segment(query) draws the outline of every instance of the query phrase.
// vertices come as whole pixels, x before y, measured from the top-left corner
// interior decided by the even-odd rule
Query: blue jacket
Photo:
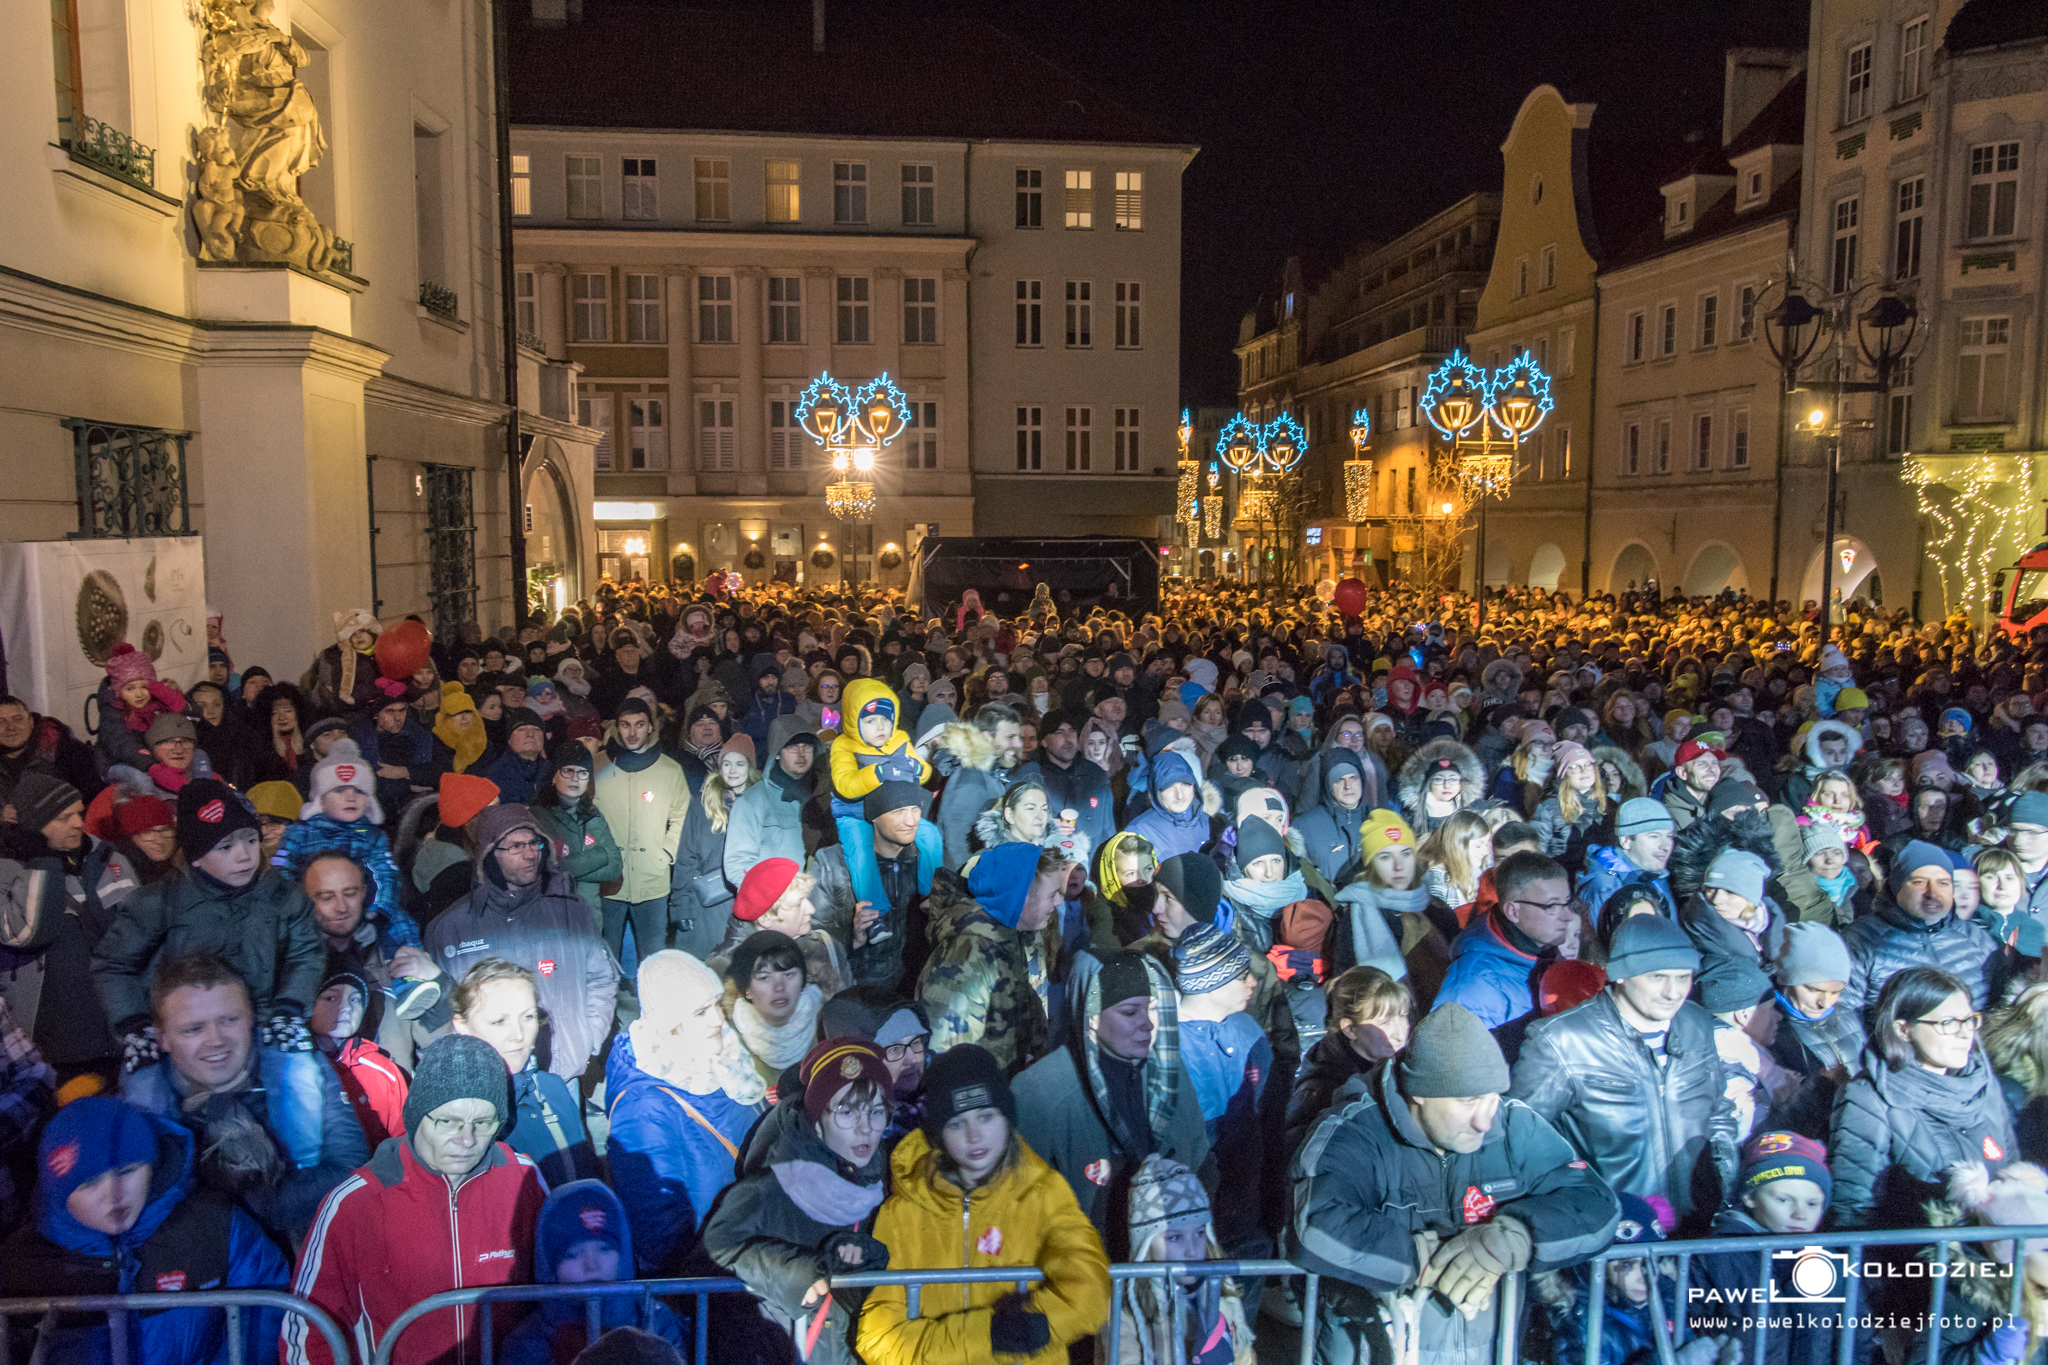
[[[774,720],[784,715],[794,714],[796,702],[793,696],[778,689],[773,698],[758,691],[758,680],[740,720],[739,729],[751,737],[760,766],[764,767],[776,757],[768,751],[769,732]]]
[[[1677,910],[1666,873],[1652,873],[1636,865],[1617,847],[1596,844],[1591,848],[1576,888],[1590,911],[1596,914],[1614,893],[1630,882],[1639,882],[1655,887],[1663,904],[1666,917],[1675,919]]]
[[[706,1095],[688,1094],[638,1068],[629,1031],[618,1033],[605,1066],[610,1125],[606,1148],[614,1186],[624,1204],[634,1241],[638,1277],[680,1274],[684,1256],[696,1246],[700,1229],[720,1193],[736,1180],[738,1157],[750,1128],[766,1107],[761,1104],[741,1105],[718,1090]],[[685,1102],[703,1118],[701,1123],[684,1108]]]
[[[532,759],[523,759],[507,748],[486,766],[472,771],[496,784],[500,793],[500,803],[508,805],[530,805],[534,796],[552,776],[552,765],[543,754]]]
[[[506,1339],[496,1358],[503,1365],[567,1365],[589,1344],[585,1300],[581,1298],[545,1299]],[[610,1203],[621,1251],[621,1278],[631,1278],[634,1261],[629,1221],[616,1195],[598,1179],[585,1179],[553,1189],[536,1225],[534,1267],[536,1283],[557,1284],[558,1264],[570,1247],[557,1244],[549,1215],[550,1207],[573,1200],[584,1204],[596,1198]],[[649,1299],[647,1322],[640,1321],[640,1300],[631,1296],[600,1297],[600,1335],[620,1327],[639,1328],[663,1339],[688,1359],[682,1324],[671,1310],[660,1302]]]
[[[149,1199],[133,1229],[117,1240],[78,1223],[62,1205],[40,1200],[35,1224],[10,1236],[0,1259],[9,1294],[40,1296],[289,1287],[290,1269],[282,1254],[248,1214],[218,1194],[194,1189],[195,1157],[192,1135],[170,1119],[151,1115],[157,1134],[157,1155]],[[225,1315],[219,1309],[186,1309],[130,1315],[128,1358],[156,1365],[219,1365],[229,1359]],[[104,1365],[112,1359],[106,1321],[96,1315],[66,1315],[41,1336],[44,1365]],[[247,1360],[275,1353],[283,1316],[277,1309],[252,1309],[243,1315]],[[24,1360],[39,1325],[33,1318],[14,1318],[15,1346]]]
[[[540,1171],[548,1188],[558,1188],[576,1180],[597,1176],[597,1160],[580,1113],[580,1105],[564,1079],[539,1067],[536,1054],[530,1055],[525,1068],[511,1078],[515,1111],[513,1128],[501,1138],[514,1152],[529,1157]]]
[[[1487,1028],[1493,1029],[1534,1011],[1533,977],[1540,960],[1509,942],[1491,913],[1469,925],[1452,944],[1452,961],[1436,997],[1436,1005],[1454,1001],[1468,1008]]]
[[[385,833],[366,817],[346,824],[322,813],[289,825],[271,861],[295,881],[319,853],[341,852],[369,872],[373,900],[366,914],[383,925],[379,943],[387,955],[400,945],[421,946],[418,925],[400,903],[402,880],[392,856],[390,843]]]

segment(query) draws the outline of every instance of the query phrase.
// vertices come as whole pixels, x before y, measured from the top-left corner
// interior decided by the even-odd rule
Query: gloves
[[[125,1072],[132,1073],[155,1063],[161,1056],[160,1037],[154,1025],[146,1025],[136,1032],[123,1033],[121,1040],[123,1051],[123,1068]]]
[[[1473,1239],[1473,1256],[1483,1269],[1495,1275],[1526,1270],[1532,1255],[1532,1238],[1525,1224],[1513,1217],[1499,1216],[1472,1229],[1465,1235]]]
[[[1470,1320],[1489,1305],[1494,1286],[1502,1274],[1526,1268],[1533,1249],[1527,1227],[1514,1218],[1503,1216],[1450,1237],[1443,1243],[1418,1283],[1434,1288]]]
[[[305,1020],[286,1014],[281,1013],[273,1016],[264,1030],[263,1043],[282,1052],[311,1052],[314,1046],[310,1029]]]
[[[1030,1309],[1027,1298],[1013,1291],[999,1299],[993,1307],[990,1323],[990,1345],[993,1352],[1017,1356],[1033,1355],[1047,1348],[1051,1339],[1049,1321],[1045,1315]]]
[[[828,1276],[833,1273],[879,1272],[887,1269],[889,1258],[888,1247],[869,1235],[855,1230],[837,1232],[825,1242],[821,1250],[821,1262],[825,1267],[824,1274]],[[860,1253],[859,1261],[848,1262],[840,1253],[842,1247],[852,1247]]]

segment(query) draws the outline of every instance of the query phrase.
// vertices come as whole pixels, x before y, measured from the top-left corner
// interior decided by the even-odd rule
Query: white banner
[[[207,654],[203,538],[191,537],[25,542],[0,545],[0,632],[4,632],[10,689],[37,711],[67,723],[82,738],[88,738],[88,704],[105,676],[104,663],[115,644],[124,641],[153,656],[160,678],[186,689],[204,677]]]

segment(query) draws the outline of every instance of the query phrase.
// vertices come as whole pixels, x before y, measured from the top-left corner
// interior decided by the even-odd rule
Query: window
[[[1016,345],[1020,347],[1036,347],[1042,345],[1042,282],[1037,280],[1017,280],[1016,285]]]
[[[1556,374],[1560,377],[1571,377],[1575,372],[1575,353],[1576,331],[1575,326],[1568,326],[1560,329],[1558,336],[1559,346]]]
[[[1115,172],[1115,228],[1120,231],[1141,231],[1143,224],[1143,172]]]
[[[536,276],[533,270],[516,270],[515,275],[515,297],[516,329],[521,333],[531,336],[538,333],[537,314]]]
[[[1404,429],[1413,425],[1412,409],[1414,386],[1402,386],[1395,389],[1396,411],[1396,429]]]
[[[1015,171],[1016,195],[1016,227],[1023,229],[1037,229],[1042,227],[1042,169],[1020,169]]]
[[[1557,247],[1553,244],[1542,247],[1539,259],[1539,287],[1546,290],[1555,287],[1557,280]]]
[[[1925,177],[1915,177],[1900,182],[1897,188],[1897,210],[1894,233],[1894,278],[1898,280],[1917,279],[1921,272],[1921,253],[1925,198]]]
[[[1751,170],[1744,175],[1744,184],[1743,201],[1745,205],[1753,205],[1763,200],[1765,196],[1765,176],[1761,170]]]
[[[798,345],[803,343],[802,290],[801,276],[770,276],[767,281],[768,293],[768,344]]]
[[[1417,468],[1411,464],[1406,471],[1406,510],[1408,514],[1414,514],[1417,507]]]
[[[1900,30],[1898,91],[1896,100],[1903,102],[1917,97],[1924,92],[1929,45],[1930,19],[1927,15],[1904,22]]]
[[[601,185],[601,158],[595,156],[567,155],[565,159],[567,186],[567,218],[572,219],[598,219],[603,217]]]
[[[600,431],[594,455],[596,471],[610,471],[612,467],[612,430],[614,421],[613,394],[586,384],[579,386],[577,405],[579,424]]]
[[[771,223],[795,223],[800,221],[800,209],[799,162],[786,160],[768,160],[765,167],[766,189],[766,220]]]
[[[1910,356],[1897,362],[1893,368],[1886,433],[1886,452],[1893,455],[1905,455],[1911,449],[1914,408],[1914,362]]]
[[[1621,473],[1626,476],[1633,476],[1641,473],[1640,459],[1641,453],[1641,429],[1639,424],[1629,424],[1624,427],[1622,441],[1621,464]]]
[[[836,340],[840,344],[867,344],[870,340],[870,279],[865,276],[838,276],[835,282],[837,306]]]
[[[1871,111],[1872,79],[1872,46],[1868,42],[1849,48],[1847,55],[1842,115],[1843,124],[1853,123],[1868,117]]]
[[[2010,336],[2010,317],[2001,316],[1963,319],[1959,325],[1958,384],[1956,416],[1958,421],[2004,421],[2006,416],[2006,394]]]
[[[532,216],[530,156],[515,153],[512,158],[511,193],[512,212],[514,216]]]
[[[1627,363],[1639,363],[1644,359],[1645,329],[1645,315],[1641,312],[1635,312],[1628,315],[1624,327],[1624,356]]]
[[[574,274],[572,281],[573,340],[588,342],[605,342],[610,340],[608,308],[608,274],[604,272]]]
[[[1750,459],[1749,436],[1749,414],[1747,409],[1739,408],[1731,411],[1729,458],[1729,468],[1736,470],[1748,469]]]
[[[1065,468],[1067,472],[1090,472],[1092,468],[1092,407],[1067,407],[1065,411]]]
[[[905,469],[938,469],[939,435],[939,404],[933,401],[909,401],[910,416],[905,433]]]
[[[1689,225],[1691,202],[1690,198],[1680,197],[1671,201],[1669,224],[1673,229],[1681,229]]]
[[[1554,439],[1557,447],[1557,464],[1562,478],[1570,478],[1573,473],[1573,455],[1572,432],[1569,427],[1557,428]]]
[[[934,224],[934,166],[927,164],[905,164],[901,167],[902,181],[902,225],[907,226],[929,226]]]
[[[1860,197],[1853,196],[1837,201],[1834,207],[1833,233],[1831,254],[1832,292],[1840,295],[1853,287],[1858,267],[1860,228]]]
[[[628,409],[631,440],[630,451],[630,468],[635,471],[658,471],[666,468],[666,433],[664,415],[665,399],[641,396],[628,399]]]
[[[1670,357],[1676,354],[1677,322],[1677,308],[1675,304],[1661,305],[1659,316],[1658,353],[1659,357]]]
[[[1693,422],[1693,471],[1704,472],[1711,468],[1713,450],[1714,426],[1712,414],[1703,413],[1695,415]]]
[[[1142,311],[1142,283],[1134,281],[1120,281],[1115,284],[1115,346],[1119,349],[1139,349],[1142,345],[1141,317]]]
[[[1140,409],[1119,407],[1114,409],[1114,466],[1117,473],[1134,473],[1139,471],[1139,447]]]
[[[730,220],[730,160],[725,158],[694,157],[695,217],[698,222],[725,222]]]
[[[1700,297],[1697,304],[1698,334],[1697,345],[1703,348],[1714,346],[1718,341],[1718,294],[1705,294]]]
[[[1042,408],[1034,406],[1019,406],[1016,410],[1016,467],[1018,471],[1035,472],[1042,470]]]
[[[1747,341],[1754,338],[1758,289],[1753,285],[1745,284],[1737,287],[1738,313],[1736,339]]]
[[[80,21],[75,0],[55,0],[51,7],[56,102],[60,141],[67,143],[82,131],[75,121],[83,115],[82,102],[83,77],[80,38]]]
[[[1069,229],[1092,230],[1092,170],[1067,170],[1065,174],[1064,208],[1065,226]]]
[[[903,280],[904,300],[904,319],[903,344],[934,345],[938,343],[937,315],[937,279],[929,277],[907,277]]]
[[[1658,474],[1667,474],[1671,471],[1672,424],[1669,418],[1656,420],[1653,429],[1654,449],[1653,447],[1654,472]]]
[[[704,344],[726,344],[734,341],[733,277],[728,274],[700,273],[697,278],[698,308],[698,342]]]
[[[453,278],[447,249],[450,235],[444,232],[445,195],[444,152],[445,140],[441,135],[415,124],[414,135],[418,281],[439,284]],[[452,298],[446,311],[452,316],[454,307]]]
[[[657,161],[653,158],[622,158],[623,191],[622,196],[622,217],[629,220],[653,220],[658,218]]]
[[[834,222],[838,224],[864,224],[868,222],[867,199],[867,164],[863,162],[834,162]]]
[[[2008,236],[2015,232],[2019,171],[2019,142],[1973,145],[1969,157],[1969,186],[1966,236],[1971,239]]]
[[[801,470],[803,466],[803,447],[808,438],[795,421],[796,402],[785,399],[769,401],[769,469],[774,470]]]
[[[1065,285],[1065,343],[1068,348],[1086,348],[1092,346],[1092,282],[1068,280]]]
[[[1525,256],[1517,260],[1514,267],[1513,286],[1513,295],[1518,298],[1527,295],[1529,288],[1529,260]]]
[[[663,341],[661,277],[657,274],[629,274],[624,279],[626,294],[626,341],[631,342],[656,343]]]
[[[709,397],[699,401],[700,424],[698,453],[700,470],[711,472],[736,470],[735,399],[723,397]]]

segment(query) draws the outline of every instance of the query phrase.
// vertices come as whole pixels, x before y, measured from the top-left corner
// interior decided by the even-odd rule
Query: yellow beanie
[[[1412,829],[1402,816],[1393,810],[1379,808],[1371,811],[1361,825],[1362,860],[1369,862],[1380,851],[1391,846],[1405,846],[1414,850],[1417,841]]]

